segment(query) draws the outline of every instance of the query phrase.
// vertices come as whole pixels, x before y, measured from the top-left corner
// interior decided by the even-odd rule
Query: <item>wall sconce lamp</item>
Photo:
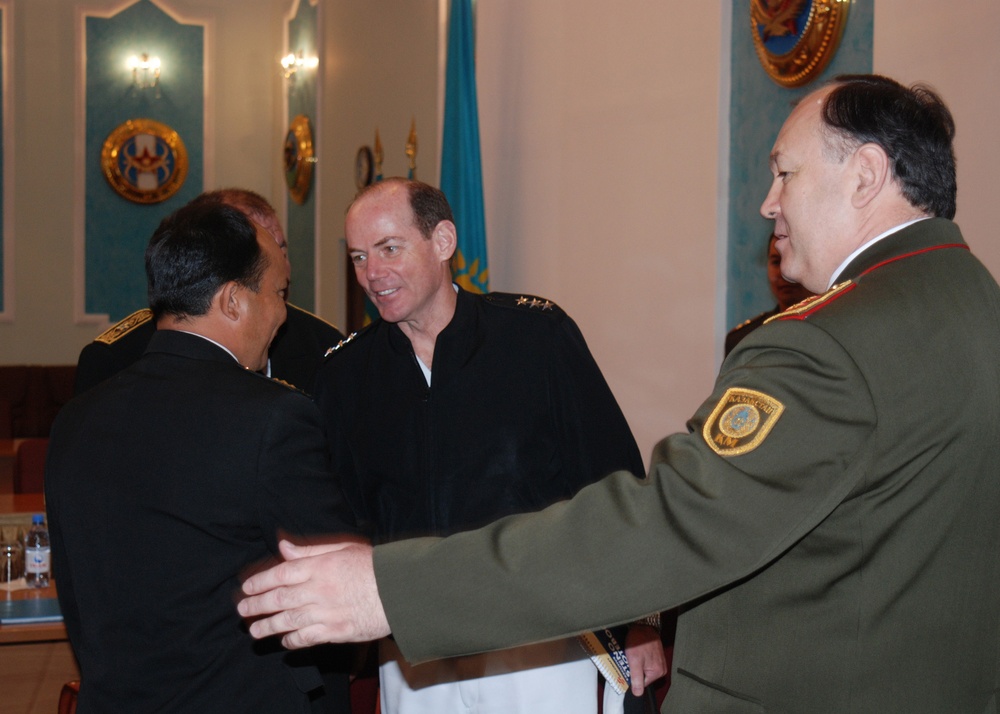
[[[319,63],[318,57],[305,57],[303,50],[299,49],[296,53],[291,53],[281,58],[280,62],[282,69],[283,76],[294,83],[296,73],[301,69],[315,69]]]
[[[134,55],[128,58],[127,65],[132,73],[132,84],[133,90],[144,90],[148,88],[156,88],[156,96],[159,97],[159,82],[161,63],[158,57],[150,57],[145,52],[138,56]]]

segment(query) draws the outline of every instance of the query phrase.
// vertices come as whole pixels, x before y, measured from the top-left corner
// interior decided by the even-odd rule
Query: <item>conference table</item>
[[[57,709],[60,692],[66,682],[79,679],[79,672],[69,644],[63,622],[8,625],[0,624],[0,711],[22,714],[53,714]],[[32,514],[45,512],[43,494],[20,494],[0,493],[0,524],[30,524]],[[0,600],[20,600],[56,598],[55,584],[43,589],[0,590]]]

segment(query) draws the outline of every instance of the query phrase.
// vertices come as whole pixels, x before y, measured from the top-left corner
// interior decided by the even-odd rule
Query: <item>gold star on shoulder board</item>
[[[542,303],[541,304],[542,310],[551,310],[553,306],[552,302],[548,300],[546,300]]]
[[[529,303],[528,299],[523,296],[521,296],[517,298],[516,303],[518,305],[524,305]]]
[[[353,331],[349,336],[342,340],[338,342],[338,344],[329,348],[324,355],[324,358],[329,356],[333,353],[337,351],[347,344],[354,340],[358,333]]]

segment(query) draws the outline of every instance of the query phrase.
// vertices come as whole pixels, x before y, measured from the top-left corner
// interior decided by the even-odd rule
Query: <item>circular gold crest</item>
[[[304,115],[297,115],[293,120],[285,137],[283,149],[283,158],[286,182],[291,198],[298,204],[303,204],[307,197],[311,186],[314,162],[313,140],[309,119]]]
[[[761,63],[773,81],[784,87],[796,87],[804,85],[821,73],[835,53],[844,29],[851,0],[750,0],[751,29],[754,45]]]
[[[724,435],[734,438],[742,438],[754,432],[760,423],[760,414],[757,408],[748,404],[737,404],[726,410],[719,421],[719,429]]]
[[[126,199],[137,203],[148,204],[160,202],[174,195],[183,184],[187,174],[188,166],[186,147],[177,132],[162,123],[148,119],[133,119],[125,122],[113,130],[106,139],[102,148],[101,161],[102,172],[113,189]]]

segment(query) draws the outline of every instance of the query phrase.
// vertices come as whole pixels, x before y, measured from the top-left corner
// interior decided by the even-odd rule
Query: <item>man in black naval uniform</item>
[[[309,397],[259,373],[268,360],[268,346],[285,318],[290,270],[272,235],[237,209],[220,203],[194,202],[162,221],[146,251],[149,301],[158,325],[142,357],[120,373],[67,403],[54,423],[48,455],[45,486],[60,607],[82,673],[78,712],[216,712],[305,713],[325,697],[319,672],[311,662],[294,662],[285,651],[253,641],[233,607],[242,575],[276,556],[278,534],[303,538],[353,531],[353,521],[330,471],[320,413]],[[338,710],[346,712],[346,676]]]
[[[344,337],[336,327],[315,315],[288,303],[286,320],[271,345],[266,373],[302,389],[308,389],[327,348]],[[141,356],[156,328],[150,309],[146,308],[131,314],[108,329],[83,348],[78,360],[74,392],[78,394],[116,374]],[[195,201],[221,202],[239,209],[267,230],[274,238],[287,260],[288,252],[287,241],[273,207],[260,194],[244,189],[229,188],[201,194]]]
[[[1000,344],[1000,288],[951,222],[956,210],[954,123],[947,108],[931,90],[868,75],[840,77],[798,103],[778,135],[769,161],[774,180],[760,212],[774,220],[783,273],[821,296],[767,323],[743,340],[724,362],[713,393],[692,417],[689,432],[668,436],[655,448],[647,480],[615,473],[560,505],[443,539],[417,539],[367,547],[344,543],[294,551],[297,558],[248,579],[239,609],[246,617],[275,613],[250,625],[255,637],[283,633],[286,646],[381,636],[391,631],[405,657],[417,661],[541,640],[681,605],[666,712],[850,712],[854,714],[992,714],[1000,710]]]
[[[347,246],[359,282],[380,313],[380,320],[336,349],[318,374],[316,393],[332,444],[333,464],[356,515],[377,543],[420,535],[448,535],[514,513],[534,511],[561,500],[613,470],[643,471],[640,454],[624,417],[574,321],[553,302],[536,297],[501,294],[477,295],[460,289],[451,281],[450,262],[458,240],[450,208],[441,190],[419,182],[391,178],[359,194],[348,211],[345,230]],[[598,674],[578,642],[570,639],[490,656],[411,667],[389,641],[381,643],[380,679],[384,714],[447,714],[451,712],[596,713]],[[651,650],[657,662],[634,660],[637,692],[666,671],[657,631],[637,624],[629,641],[635,653]]]

